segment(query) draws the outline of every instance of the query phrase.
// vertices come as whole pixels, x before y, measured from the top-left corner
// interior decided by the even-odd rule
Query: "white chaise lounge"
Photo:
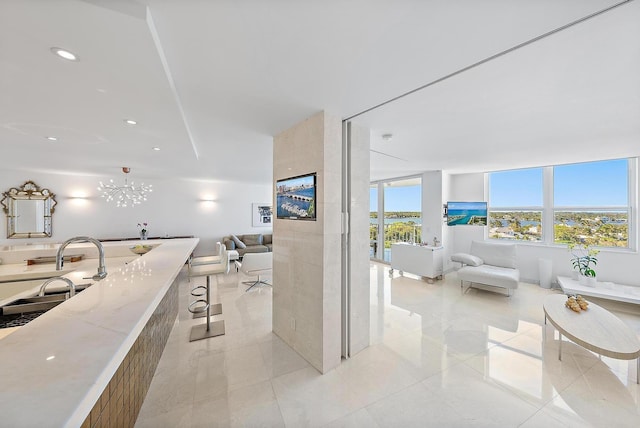
[[[452,261],[461,263],[462,267],[456,272],[461,282],[461,290],[463,289],[464,281],[471,283],[469,287],[471,287],[472,283],[483,284],[506,289],[509,297],[511,294],[511,290],[518,287],[520,275],[519,271],[516,267],[516,244],[497,243],[482,241],[472,241],[470,253],[456,253],[451,256]]]

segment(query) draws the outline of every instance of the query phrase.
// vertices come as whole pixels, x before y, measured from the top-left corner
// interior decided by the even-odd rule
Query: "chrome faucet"
[[[44,296],[46,287],[51,283],[58,280],[66,282],[69,286],[70,288],[69,297],[73,297],[76,293],[76,289],[75,285],[70,279],[58,276],[57,277],[53,277],[46,280],[42,285],[39,292],[38,296]]]
[[[77,236],[69,239],[61,244],[57,252],[56,259],[56,270],[62,270],[63,262],[63,254],[64,250],[70,243],[77,242],[90,242],[94,244],[98,248],[99,256],[99,264],[97,273],[91,278],[96,281],[99,281],[105,278],[107,274],[105,266],[105,262],[104,249],[102,243],[94,238],[83,236]]]

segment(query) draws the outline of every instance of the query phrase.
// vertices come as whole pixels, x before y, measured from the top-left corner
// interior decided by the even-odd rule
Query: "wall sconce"
[[[216,198],[213,195],[209,194],[205,194],[201,196],[200,201],[202,202],[211,203],[216,202]]]
[[[217,200],[212,197],[204,197],[199,200],[200,202],[200,210],[204,212],[212,212],[217,210],[217,206],[216,201]]]
[[[69,199],[71,203],[77,206],[84,206],[88,204],[91,198],[92,197],[88,196],[87,192],[81,191],[73,191],[70,196],[66,198]]]

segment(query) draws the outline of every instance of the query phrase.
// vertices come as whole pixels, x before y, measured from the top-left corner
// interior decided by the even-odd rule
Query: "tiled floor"
[[[180,316],[173,330],[137,422],[137,427],[295,427],[316,426],[339,427],[442,427],[477,426],[504,427],[640,427],[640,387],[636,383],[636,361],[621,361],[595,355],[569,342],[563,343],[563,362],[557,360],[557,335],[550,326],[545,328],[541,300],[552,292],[524,282],[510,299],[496,293],[473,289],[462,295],[454,272],[433,285],[410,277],[388,276],[388,266],[372,263],[371,268],[371,346],[323,377],[271,332],[271,287],[262,287],[245,294],[242,275],[234,273],[214,281],[215,300],[223,303],[224,314],[215,318],[225,320],[226,336],[188,343],[189,328],[203,320],[192,320],[185,308],[189,300],[187,283],[182,287]],[[626,322],[640,337],[640,308],[630,305],[605,305]]]

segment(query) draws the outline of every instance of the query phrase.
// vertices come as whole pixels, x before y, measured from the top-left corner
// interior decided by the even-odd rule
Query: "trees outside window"
[[[508,239],[541,242],[543,238],[543,221],[542,217],[543,205],[543,168],[533,168],[490,173],[489,182],[490,196],[489,207],[489,237],[497,239]]]
[[[562,244],[583,244],[591,246],[631,248],[630,238],[632,226],[631,215],[634,199],[636,159],[619,159],[584,163],[495,172],[489,173],[489,213],[490,219],[489,238],[505,239]]]

